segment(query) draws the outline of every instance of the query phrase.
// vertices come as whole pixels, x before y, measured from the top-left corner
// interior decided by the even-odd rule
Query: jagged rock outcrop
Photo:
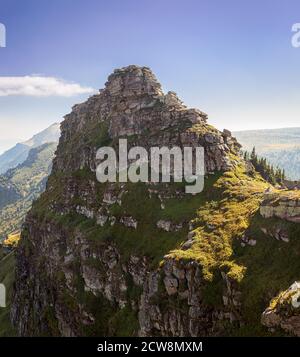
[[[75,106],[62,123],[62,134],[45,193],[35,203],[27,216],[17,254],[16,278],[11,316],[19,334],[23,336],[57,335],[62,336],[129,335],[152,336],[216,336],[242,328],[252,316],[247,309],[251,304],[243,294],[246,284],[246,291],[259,284],[260,278],[252,264],[252,254],[266,242],[251,224],[268,185],[239,155],[240,146],[227,129],[221,132],[207,123],[207,115],[196,109],[188,109],[173,92],[164,94],[159,83],[148,67],[129,66],[115,71],[109,77],[104,89],[83,103]],[[183,185],[175,183],[99,183],[96,179],[96,151],[103,146],[118,148],[118,138],[128,138],[128,147],[140,145],[148,149],[153,146],[204,146],[206,180],[204,193],[186,196]],[[264,247],[260,253],[265,261],[264,274],[275,275],[271,268],[269,251]],[[264,275],[259,290],[263,300],[254,305],[259,306],[266,303]],[[241,306],[246,299],[246,314]],[[254,315],[259,321],[262,310]]]
[[[262,203],[260,210],[261,215],[265,218],[277,217],[278,218],[293,222],[300,223],[300,194],[298,189],[294,191],[281,191],[273,193],[268,193]]]
[[[65,171],[69,169],[73,170],[88,166],[91,170],[95,170],[95,150],[99,148],[89,138],[91,142],[84,142],[83,130],[95,138],[94,130],[100,130],[100,126],[106,129],[107,140],[122,137],[131,137],[136,145],[140,143],[145,148],[158,145],[181,146],[205,146],[206,172],[213,172],[227,169],[229,164],[228,154],[231,150],[236,151],[240,146],[227,130],[223,134],[206,123],[207,115],[199,110],[186,108],[173,92],[164,95],[160,85],[151,71],[145,67],[130,66],[125,68],[116,70],[109,77],[105,87],[100,93],[90,98],[87,102],[74,106],[72,113],[66,116],[66,120],[62,124],[62,133],[60,146],[54,166],[54,170]],[[77,155],[67,155],[66,149],[74,141],[77,145]]]
[[[224,302],[217,308],[213,308],[205,303],[203,295],[206,284],[203,278],[201,268],[196,262],[182,263],[172,259],[166,259],[161,270],[150,273],[147,277],[141,297],[139,309],[140,336],[151,336],[155,335],[166,336],[216,336],[224,332],[224,326],[228,323],[234,323],[240,321],[241,294],[238,290],[234,282],[229,279],[226,274],[222,274],[223,285],[223,289],[220,293],[220,299]],[[176,301],[180,301],[182,308],[177,310],[173,308]],[[165,301],[161,304],[158,304],[159,301]]]
[[[275,298],[271,302],[269,307],[263,312],[262,317],[262,323],[269,328],[272,329],[280,327],[281,328],[288,333],[300,337],[300,282],[294,282],[287,290],[282,292]]]

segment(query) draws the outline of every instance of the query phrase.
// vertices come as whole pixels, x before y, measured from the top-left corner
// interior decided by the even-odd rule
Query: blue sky
[[[234,0],[109,0],[0,0],[0,23],[5,24],[7,33],[7,48],[0,48],[0,152],[16,142],[25,139],[54,122],[62,120],[63,115],[71,111],[71,106],[86,99],[90,88],[98,89],[104,86],[107,77],[114,68],[133,64],[150,66],[166,90],[175,90],[187,105],[198,108],[208,113],[210,122],[221,129],[225,127],[232,130],[299,126],[300,110],[300,49],[291,46],[292,25],[300,21],[300,2],[295,0],[254,0],[250,1]],[[1,95],[1,77],[23,77],[32,75],[58,80],[58,86],[73,83],[80,85],[82,94],[60,95],[48,91],[42,97],[18,90]]]

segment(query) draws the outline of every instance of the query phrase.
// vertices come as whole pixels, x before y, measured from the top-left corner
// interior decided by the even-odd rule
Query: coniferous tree
[[[276,168],[268,162],[266,158],[262,157],[258,157],[255,146],[253,148],[250,155],[246,150],[244,153],[244,158],[246,161],[250,161],[254,167],[261,175],[265,180],[275,185],[275,184],[279,183],[280,185],[285,178],[285,171],[277,167]]]

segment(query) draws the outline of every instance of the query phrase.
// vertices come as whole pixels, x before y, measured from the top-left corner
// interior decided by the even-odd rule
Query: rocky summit
[[[268,193],[283,195],[257,173],[252,165],[240,156],[240,146],[228,130],[220,131],[208,124],[206,114],[197,109],[187,108],[174,92],[163,93],[161,86],[148,67],[129,66],[115,71],[110,75],[104,89],[81,104],[75,105],[61,125],[62,133],[45,193],[36,201],[26,218],[16,256],[16,277],[13,295],[11,318],[18,334],[24,336],[202,336],[269,335],[283,328],[283,334],[291,334],[293,321],[290,317],[299,314],[297,303],[289,309],[289,326],[266,318],[267,310],[278,315],[273,299],[300,279],[300,260],[299,223],[294,214],[296,205],[289,203],[289,193],[285,192],[285,205],[288,215],[281,210],[271,208]],[[183,183],[99,183],[96,178],[96,151],[103,146],[118,147],[119,138],[127,138],[129,146],[203,147],[205,154],[205,187],[203,192],[195,195],[185,194]]]

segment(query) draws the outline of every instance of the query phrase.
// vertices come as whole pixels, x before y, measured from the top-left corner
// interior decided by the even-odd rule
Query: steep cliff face
[[[75,106],[62,124],[62,134],[46,191],[35,204],[27,217],[17,255],[16,280],[13,300],[12,319],[20,335],[40,335],[87,336],[96,335],[187,336],[233,334],[244,329],[246,334],[268,333],[260,326],[260,316],[272,296],[295,277],[292,273],[284,282],[268,267],[252,266],[252,262],[262,259],[266,265],[270,261],[269,248],[278,254],[276,245],[266,242],[267,235],[258,228],[261,220],[258,210],[268,184],[238,156],[240,146],[228,131],[221,132],[207,124],[207,115],[198,110],[186,108],[173,91],[165,95],[151,71],[144,67],[131,66],[115,71],[108,79],[104,89],[84,103]],[[182,184],[107,183],[101,185],[96,179],[96,150],[102,146],[118,147],[118,138],[128,138],[128,146],[204,146],[206,179],[204,191],[196,195],[186,195]],[[274,276],[274,284],[269,292],[264,282]],[[252,297],[251,289],[255,289],[256,295]]]

